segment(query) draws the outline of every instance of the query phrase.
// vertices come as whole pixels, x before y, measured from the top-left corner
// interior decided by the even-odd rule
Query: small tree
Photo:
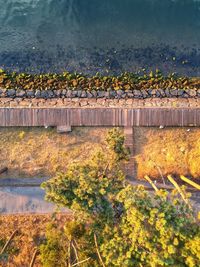
[[[67,242],[66,238],[62,233],[57,227],[55,224],[49,224],[46,231],[46,239],[45,243],[40,246],[40,255],[41,261],[44,267],[56,267],[54,266],[64,267],[66,266],[67,256]]]
[[[200,230],[199,225],[188,205],[179,199],[176,194],[176,191],[171,195],[164,191],[159,191],[154,195],[149,193],[141,186],[133,187],[126,181],[123,172],[121,171],[120,164],[128,155],[124,145],[124,140],[119,130],[115,129],[109,132],[107,139],[108,146],[107,150],[103,150],[95,151],[93,157],[83,162],[72,164],[68,169],[67,174],[60,174],[42,185],[46,191],[46,199],[59,205],[67,207],[73,210],[75,215],[74,219],[84,224],[86,230],[79,241],[83,245],[85,256],[90,257],[93,262],[86,262],[84,266],[100,266],[100,265],[112,267],[151,266],[186,266],[193,267],[200,266]]]

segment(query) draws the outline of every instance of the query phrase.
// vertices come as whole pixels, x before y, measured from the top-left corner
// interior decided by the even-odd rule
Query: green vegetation
[[[113,90],[148,89],[157,89],[161,88],[178,89],[189,89],[193,88],[197,89],[200,88],[200,78],[178,77],[175,73],[165,76],[158,70],[154,72],[147,73],[144,71],[141,73],[123,73],[118,76],[102,76],[97,73],[95,76],[91,77],[82,74],[65,72],[61,74],[36,74],[18,73],[14,72],[10,73],[0,69],[0,87],[3,88],[28,89],[36,90],[37,89],[45,90],[48,89],[64,89],[69,88],[73,90],[82,90],[82,89],[90,91],[95,90],[108,90],[115,89]]]
[[[43,187],[46,191],[46,199],[59,205],[70,208],[74,214],[73,219],[70,223],[66,223],[62,239],[57,238],[60,230],[54,227],[55,235],[55,241],[51,240],[54,235],[49,229],[47,232],[46,241],[41,247],[40,251],[43,264],[56,261],[58,257],[62,257],[64,263],[59,266],[75,266],[79,265],[87,267],[95,266],[142,267],[172,266],[181,267],[187,266],[192,267],[200,266],[200,228],[198,220],[193,213],[189,205],[184,202],[178,195],[176,188],[170,195],[167,191],[160,190],[153,194],[148,192],[141,186],[134,187],[127,182],[120,166],[126,158],[127,160],[127,152],[124,146],[121,132],[118,129],[110,130],[107,140],[107,148],[96,150],[90,159],[69,166],[66,174],[59,174],[54,178],[43,184]],[[63,237],[65,241],[65,250],[62,254],[63,241]],[[182,189],[186,198],[188,194]],[[54,265],[47,265],[50,267]]]

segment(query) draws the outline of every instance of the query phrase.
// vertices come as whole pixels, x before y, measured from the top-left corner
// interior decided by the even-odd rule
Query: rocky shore
[[[136,99],[159,98],[196,98],[200,97],[200,89],[168,89],[170,88],[162,89],[147,89],[137,90],[139,89],[125,90],[122,89],[118,90],[84,90],[60,89],[34,90],[8,89],[0,88],[0,98],[12,98],[31,99],[35,98],[38,99],[69,98],[69,99],[76,98],[82,99],[84,98],[93,99],[91,98],[98,99]]]

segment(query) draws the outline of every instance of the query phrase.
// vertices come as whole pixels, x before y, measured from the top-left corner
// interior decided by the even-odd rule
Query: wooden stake
[[[14,237],[18,231],[19,230],[15,230],[11,235],[10,237],[2,249],[0,255],[2,255],[5,251]]]
[[[145,175],[145,177],[144,177],[150,184],[152,186],[157,193],[158,189],[154,183],[152,181],[149,176]]]
[[[100,262],[103,267],[105,267],[105,265],[101,257],[98,247],[97,238],[95,233],[94,236],[95,246],[96,248],[98,257],[99,257]]]
[[[200,190],[200,185],[194,182],[182,175],[181,174],[180,178],[187,183],[191,185],[195,188],[199,190]]]
[[[31,260],[30,267],[33,267],[37,256],[39,252],[37,248],[34,250],[34,252]]]

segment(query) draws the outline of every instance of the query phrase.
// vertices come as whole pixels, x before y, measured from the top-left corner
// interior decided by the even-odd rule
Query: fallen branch
[[[156,186],[149,177],[150,176],[145,175],[145,177],[144,177],[150,184],[154,189],[156,191],[158,191],[158,188]]]
[[[178,184],[173,178],[171,175],[168,175],[167,177],[169,180],[175,187],[178,191],[185,203],[189,205],[187,198],[186,198],[184,193]]]
[[[156,165],[155,166],[157,169],[159,173],[160,174],[164,185],[166,185],[164,177],[160,168],[154,161],[152,162]]]
[[[82,264],[82,263],[87,261],[91,258],[90,257],[86,259],[76,263],[72,265],[72,267]]]
[[[9,168],[5,167],[1,169],[0,170],[0,174],[4,174],[3,173],[8,171],[8,169]]]
[[[30,267],[33,267],[37,256],[39,252],[37,248],[36,248],[34,252],[31,260]]]
[[[11,235],[7,242],[5,244],[1,251],[0,255],[2,255],[5,251],[14,237],[18,231],[19,230],[15,230]]]
[[[95,233],[94,236],[95,246],[96,248],[98,257],[102,266],[105,267],[105,265],[100,254],[98,247],[97,238]]]
[[[181,174],[180,178],[187,183],[191,185],[195,188],[199,190],[200,190],[200,185],[194,182],[182,175]]]
[[[75,255],[77,263],[78,261],[79,263],[79,260],[77,250],[73,241],[72,240],[72,245]],[[73,266],[73,265],[72,264],[72,266]]]

